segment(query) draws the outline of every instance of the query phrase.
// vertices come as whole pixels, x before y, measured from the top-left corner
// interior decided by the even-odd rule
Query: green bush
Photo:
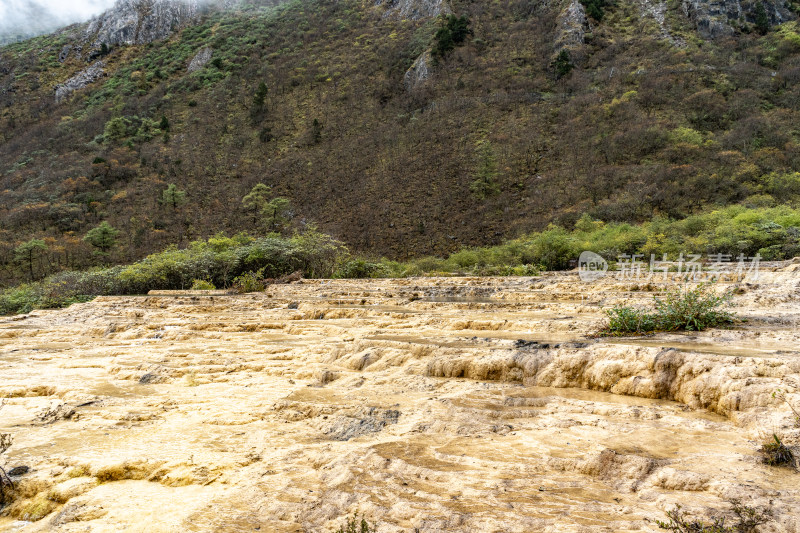
[[[771,466],[778,466],[795,467],[795,459],[794,454],[790,448],[783,444],[776,434],[773,434],[772,438],[763,444],[759,451],[764,455],[764,463]]]
[[[622,306],[618,306],[606,311],[609,321],[607,328],[608,332],[624,334],[633,333],[639,334],[651,332],[657,329],[655,317],[644,310],[632,307]]]
[[[465,41],[467,36],[471,34],[469,27],[470,21],[467,16],[463,16],[459,17],[451,14],[443,16],[439,27],[434,37],[434,42],[432,48],[433,57],[442,58]]]
[[[720,296],[711,290],[709,284],[701,284],[693,289],[684,289],[678,288],[668,292],[664,300],[655,296],[655,313],[657,329],[665,331],[674,331],[678,330],[695,331],[732,324],[735,318],[731,312],[724,310],[729,304],[733,294],[731,291],[727,291]]]
[[[532,261],[530,263],[540,264],[546,270],[563,270],[568,268],[571,261],[578,258],[582,250],[580,244],[571,234],[561,227],[551,225],[547,230],[537,235],[530,241],[529,248]]]
[[[639,334],[657,331],[699,331],[710,328],[730,325],[735,321],[735,315],[724,309],[730,302],[733,293],[728,291],[720,295],[713,292],[708,284],[700,284],[694,289],[678,288],[668,292],[664,298],[654,297],[655,308],[653,312],[629,306],[618,306],[606,311],[609,321],[603,332],[612,335]]]
[[[5,315],[25,313],[38,308],[55,308],[89,300],[98,295],[118,295],[145,294],[151,290],[180,290],[193,287],[198,279],[217,287],[229,287],[233,284],[248,290],[262,290],[250,283],[255,272],[258,279],[279,277],[301,270],[306,278],[331,277],[349,252],[340,242],[311,228],[304,233],[286,239],[275,235],[257,239],[244,234],[233,237],[218,235],[207,240],[193,242],[183,250],[173,246],[130,265],[85,272],[63,272],[36,283],[26,284],[0,292],[0,313]]]
[[[754,20],[754,25],[756,30],[759,34],[764,35],[770,30],[770,21],[766,9],[761,1],[757,1],[753,14]]]
[[[211,282],[206,280],[195,279],[192,285],[191,290],[214,290],[216,289],[215,285]]]
[[[5,290],[0,295],[0,314],[7,315],[22,314],[30,312],[33,309],[39,307],[37,304],[41,301],[41,290],[39,284],[24,284],[14,288]]]
[[[558,79],[568,75],[574,68],[574,64],[572,61],[571,56],[568,50],[562,49],[552,62],[551,67],[554,71]]]
[[[677,533],[756,533],[758,527],[771,521],[772,512],[771,508],[759,509],[743,505],[737,500],[731,500],[732,507],[731,511],[733,523],[727,527],[728,517],[717,515],[711,517],[711,522],[707,523],[701,520],[689,518],[678,504],[674,509],[666,513],[668,521],[655,520],[659,528]]]
[[[581,0],[581,2],[585,8],[587,15],[599,22],[604,18],[605,13],[605,9],[608,5],[606,0]]]
[[[254,272],[252,271],[246,272],[236,277],[233,281],[233,289],[240,294],[258,292],[264,291],[266,288],[266,283],[263,275],[264,269]]]
[[[347,518],[346,523],[337,530],[336,533],[376,533],[377,529],[373,526],[370,526],[366,520],[362,517],[359,521],[357,514],[351,518]]]
[[[387,268],[382,263],[370,262],[364,259],[359,258],[348,261],[340,267],[334,275],[333,278],[355,279],[372,278],[381,277],[387,274]]]

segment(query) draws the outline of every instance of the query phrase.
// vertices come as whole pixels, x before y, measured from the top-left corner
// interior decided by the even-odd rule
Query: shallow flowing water
[[[312,281],[270,288],[265,294],[240,296],[167,293],[136,298],[108,297],[60,311],[43,311],[0,321],[0,395],[7,403],[0,412],[0,432],[14,435],[14,446],[1,458],[7,468],[29,466],[0,522],[2,531],[334,531],[356,511],[383,531],[656,531],[652,521],[679,503],[700,518],[728,508],[731,497],[757,507],[772,507],[775,518],[768,531],[800,531],[800,474],[764,465],[756,451],[762,439],[778,431],[791,446],[800,440],[789,409],[771,394],[779,388],[800,399],[800,332],[791,325],[800,313],[798,279],[775,276],[737,296],[737,311],[756,323],[728,330],[640,339],[596,340],[591,335],[604,323],[599,301],[647,302],[653,295],[616,282],[580,283],[574,275],[536,278],[443,278],[418,280]],[[768,326],[770,317],[780,317],[782,325]]]

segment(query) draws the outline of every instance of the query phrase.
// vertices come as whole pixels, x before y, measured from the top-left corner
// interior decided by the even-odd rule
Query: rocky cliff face
[[[555,46],[557,52],[565,48],[570,49],[578,47],[584,44],[584,40],[585,34],[591,32],[591,26],[587,17],[584,6],[577,0],[571,0],[560,13],[557,21],[559,30],[558,31]]]
[[[445,0],[376,0],[375,5],[386,7],[385,17],[394,16],[403,19],[408,19],[415,20],[435,17],[441,14],[448,14],[452,11]]]
[[[119,0],[113,8],[92,20],[87,27],[86,36],[97,48],[103,44],[110,46],[125,44],[144,44],[167,37],[178,28],[197,16],[199,7],[197,0]]]
[[[404,83],[406,90],[410,91],[424,84],[430,76],[430,72],[432,61],[431,52],[428,50],[421,54],[407,71],[404,76]]]
[[[683,11],[695,25],[700,36],[704,38],[713,38],[732,34],[737,24],[746,22],[751,23],[755,22],[755,15],[758,2],[763,4],[771,25],[778,24],[798,18],[789,8],[786,0],[732,0],[682,0]]]
[[[97,61],[65,82],[65,83],[57,86],[55,90],[55,99],[57,103],[61,102],[74,92],[83,88],[96,81],[105,75],[104,68],[106,64],[102,61]]]

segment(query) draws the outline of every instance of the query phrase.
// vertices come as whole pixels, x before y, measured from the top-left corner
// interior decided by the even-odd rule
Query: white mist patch
[[[115,0],[81,0],[66,2],[59,0],[3,0],[0,4],[0,37],[26,36],[44,33],[77,22],[83,22],[113,6]]]

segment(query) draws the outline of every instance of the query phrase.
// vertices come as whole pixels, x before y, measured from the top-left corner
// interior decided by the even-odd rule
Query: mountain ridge
[[[447,254],[462,246],[491,244],[555,222],[569,227],[584,212],[606,221],[642,221],[657,216],[677,217],[731,203],[777,204],[797,202],[800,153],[796,128],[800,38],[795,20],[768,27],[763,37],[742,3],[742,18],[713,39],[697,32],[698,17],[685,14],[684,3],[622,1],[612,4],[514,1],[503,5],[452,1],[436,16],[404,18],[401,13],[418,13],[434,4],[312,1],[242,3],[234,9],[202,10],[164,34],[152,30],[144,43],[128,28],[113,42],[86,36],[87,24],[0,49],[0,262],[5,280],[20,278],[12,251],[27,238],[45,238],[50,251],[41,271],[87,266],[99,262],[81,236],[105,219],[124,235],[110,260],[130,261],[162,247],[219,232],[268,231],[240,200],[259,182],[291,202],[285,232],[315,224],[358,250],[402,258],[430,253]],[[55,92],[99,60],[103,72],[57,100]],[[160,200],[170,183],[186,193],[187,204],[171,207]],[[462,42],[452,43],[451,23],[463,15],[470,31]],[[211,54],[202,66],[190,71],[189,64],[205,49]],[[733,8],[723,6],[712,15],[728,19]]]

